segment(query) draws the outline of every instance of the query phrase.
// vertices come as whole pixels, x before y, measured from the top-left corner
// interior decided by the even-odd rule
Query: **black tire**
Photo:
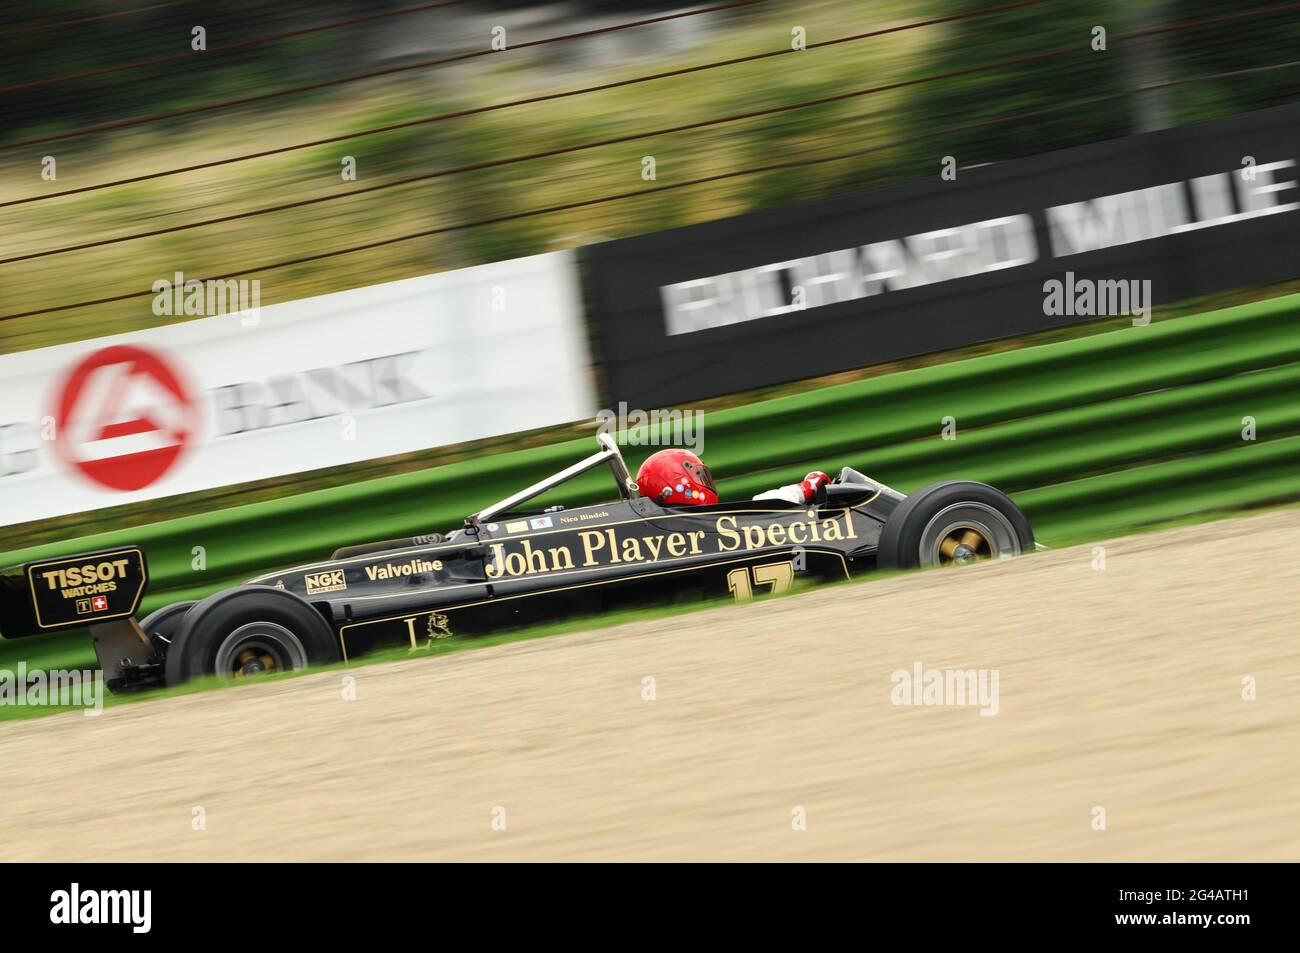
[[[166,683],[171,686],[198,677],[214,675],[238,679],[263,671],[292,670],[341,661],[340,644],[330,625],[314,608],[295,595],[270,586],[250,585],[222,591],[199,602],[186,614],[170,646],[165,665]],[[247,657],[246,663],[239,664],[240,657]]]
[[[188,610],[197,603],[193,600],[170,604],[146,616],[139,624],[150,640],[158,657],[164,657],[169,651],[180,624]]]
[[[1018,506],[1003,493],[988,485],[970,481],[944,481],[927,486],[906,497],[889,517],[880,537],[877,561],[881,568],[915,568],[923,566],[962,564],[978,559],[1016,555],[1034,549],[1034,536],[1028,520]]]

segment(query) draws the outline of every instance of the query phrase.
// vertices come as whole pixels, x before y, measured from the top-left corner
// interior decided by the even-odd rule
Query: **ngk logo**
[[[307,593],[312,594],[332,592],[346,589],[347,585],[343,569],[304,575]]]
[[[54,445],[59,456],[97,484],[122,491],[139,490],[156,482],[173,467],[187,446],[196,440],[201,415],[195,397],[175,371],[158,354],[135,345],[115,345],[94,352],[75,367],[61,389],[56,408],[57,437]]]

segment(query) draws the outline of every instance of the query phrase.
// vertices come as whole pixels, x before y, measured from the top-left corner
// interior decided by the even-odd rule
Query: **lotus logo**
[[[405,624],[410,646],[409,651],[413,652],[431,648],[434,639],[448,638],[452,636],[448,617],[444,614],[434,611],[428,614],[425,633],[426,637],[424,644],[420,644],[417,634],[416,625],[419,616],[410,616],[402,620]]]
[[[444,614],[433,612],[429,614],[428,620],[427,633],[430,640],[434,639],[451,637],[453,633],[450,630],[448,617]]]

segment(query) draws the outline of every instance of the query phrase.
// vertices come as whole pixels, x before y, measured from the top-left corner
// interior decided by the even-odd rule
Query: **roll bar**
[[[611,435],[602,432],[596,436],[600,449],[590,456],[468,517],[465,522],[467,527],[475,526],[524,503],[561,484],[603,464],[608,464],[617,486],[621,499],[628,500],[638,498],[638,486],[631,476],[615,440]]]

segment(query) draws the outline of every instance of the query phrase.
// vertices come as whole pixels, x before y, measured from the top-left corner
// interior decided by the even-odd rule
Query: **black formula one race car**
[[[738,601],[789,590],[797,575],[834,580],[879,568],[958,566],[982,559],[1010,557],[1035,548],[1028,519],[1006,495],[983,483],[960,481],[936,483],[905,496],[847,467],[807,505],[766,499],[669,508],[640,496],[613,437],[601,434],[597,453],[466,518],[455,531],[345,547],[326,559],[273,572],[195,602],[174,603],[136,622],[135,615],[148,578],[145,557],[137,546],[27,564],[0,571],[0,633],[10,638],[88,625],[107,683],[115,690],[177,684],[205,674],[236,678],[344,661],[382,647],[425,648],[438,639],[485,633],[624,605],[665,603],[730,593]],[[608,466],[619,498],[606,503],[569,509],[559,506],[528,509],[526,504],[581,474]]]

